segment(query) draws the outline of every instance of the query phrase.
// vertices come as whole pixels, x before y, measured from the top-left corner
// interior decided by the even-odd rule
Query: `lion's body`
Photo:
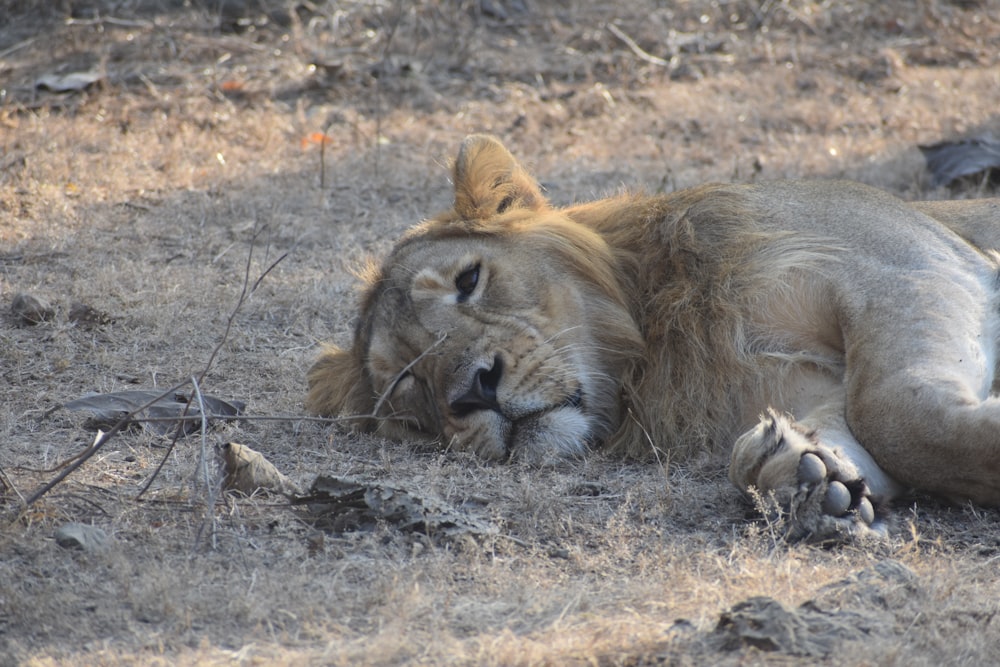
[[[779,182],[748,185],[708,185],[668,195],[626,195],[558,210],[550,208],[535,184],[499,143],[488,137],[469,138],[456,164],[456,209],[417,227],[402,240],[369,287],[352,350],[329,350],[311,371],[309,407],[319,413],[393,414],[409,422],[372,420],[392,436],[420,433],[493,457],[519,453],[535,460],[581,452],[586,444],[604,444],[635,456],[657,448],[676,454],[735,446],[730,476],[737,485],[776,490],[818,507],[831,484],[850,488],[850,513],[910,486],[954,498],[1000,504],[1000,403],[991,395],[997,374],[1000,298],[994,249],[1000,249],[1000,203],[988,200],[908,204],[872,188],[845,182]],[[822,480],[808,479],[809,456],[821,461]],[[848,510],[824,509],[841,526]]]

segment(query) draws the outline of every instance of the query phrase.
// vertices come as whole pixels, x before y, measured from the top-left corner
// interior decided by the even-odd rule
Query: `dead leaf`
[[[932,184],[936,186],[949,184],[959,178],[973,175],[992,169],[1000,169],[1000,141],[990,136],[983,136],[974,138],[955,141],[946,141],[926,146],[919,146],[932,176]]]
[[[378,523],[387,523],[404,532],[416,532],[433,537],[454,538],[467,535],[476,537],[496,533],[495,528],[490,524],[458,511],[438,499],[419,496],[408,491],[382,484],[361,482],[352,479],[320,475],[316,478],[308,494],[294,500],[293,504],[305,504],[316,519],[317,527],[336,533],[373,530]]]
[[[72,411],[85,411],[93,415],[88,424],[94,428],[111,427],[127,415],[164,393],[158,390],[129,390],[102,394],[94,393],[65,403],[62,407]],[[145,429],[158,435],[166,435],[173,432],[177,426],[176,419],[186,413],[186,417],[200,417],[201,413],[196,398],[181,392],[176,392],[171,395],[161,398],[135,416],[135,421],[142,424]],[[227,401],[206,395],[201,395],[210,421],[240,415],[245,407],[245,403],[238,401]],[[189,433],[200,429],[200,419],[184,421],[183,433]],[[166,421],[143,421],[144,418],[161,419]]]
[[[43,75],[36,80],[35,84],[37,88],[47,89],[53,92],[72,92],[81,91],[103,78],[102,74],[96,69],[60,74],[51,73]]]
[[[11,306],[11,311],[16,320],[22,324],[35,325],[54,318],[55,312],[53,308],[46,302],[29,294],[19,293],[12,299]]]
[[[75,302],[71,304],[68,314],[68,319],[73,322],[82,327],[87,328],[97,327],[111,324],[115,321],[112,316],[89,305],[79,302]]]
[[[301,490],[287,476],[282,473],[260,453],[242,444],[231,442],[219,447],[226,474],[224,488],[250,495],[258,491],[273,491],[289,495],[301,495]]]
[[[57,529],[53,536],[60,547],[68,549],[74,549],[93,552],[105,551],[109,544],[109,538],[106,532],[100,528],[82,523],[72,522],[64,525]]]

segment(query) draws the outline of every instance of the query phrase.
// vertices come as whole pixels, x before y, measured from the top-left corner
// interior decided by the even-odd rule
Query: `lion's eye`
[[[473,294],[479,282],[480,270],[480,264],[476,265],[465,270],[456,277],[455,282],[455,286],[458,291],[460,301],[464,300]]]

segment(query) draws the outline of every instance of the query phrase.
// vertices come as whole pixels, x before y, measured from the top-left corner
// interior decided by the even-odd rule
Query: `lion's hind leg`
[[[769,409],[757,426],[737,439],[732,456],[729,475],[732,482],[744,493],[756,491],[763,500],[773,499],[786,517],[787,539],[817,542],[838,541],[883,535],[886,527],[881,516],[881,504],[899,489],[877,466],[844,426],[839,429],[835,414],[822,419],[823,428],[817,429]]]

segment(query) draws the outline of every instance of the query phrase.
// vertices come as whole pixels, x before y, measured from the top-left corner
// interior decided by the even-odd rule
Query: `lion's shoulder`
[[[738,406],[756,406],[763,397],[775,404],[795,405],[795,398],[785,392],[795,384],[787,379],[805,372],[837,378],[842,371],[844,350],[843,329],[848,320],[856,332],[866,328],[865,306],[891,287],[886,281],[921,280],[931,266],[948,281],[930,281],[925,289],[938,290],[943,299],[954,273],[968,274],[991,249],[1000,247],[1000,213],[996,202],[912,204],[870,186],[846,181],[778,181],[749,184],[708,184],[666,195],[625,194],[568,208],[566,214],[583,225],[597,229],[618,256],[618,275],[646,345],[646,360],[624,383],[636,420],[624,423],[618,440],[627,446],[650,437],[659,442],[683,443],[673,449],[697,451],[729,444],[732,434],[757,415],[742,412]]]

